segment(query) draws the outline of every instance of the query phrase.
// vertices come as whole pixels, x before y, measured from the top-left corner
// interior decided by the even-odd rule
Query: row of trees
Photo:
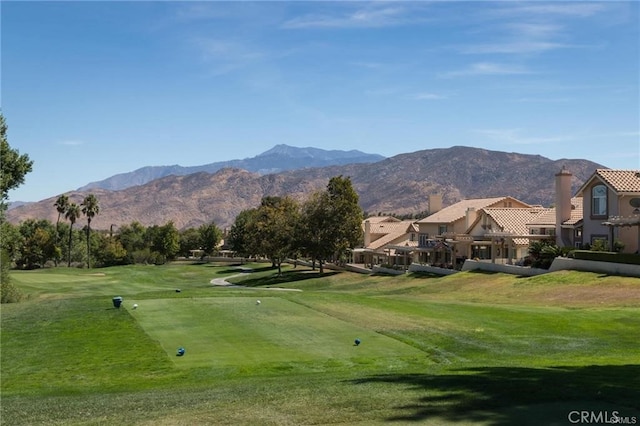
[[[330,179],[326,189],[312,194],[306,201],[299,203],[289,197],[263,197],[260,206],[240,212],[229,232],[228,243],[235,252],[242,256],[268,257],[281,274],[281,263],[288,258],[307,257],[318,263],[321,274],[326,260],[345,261],[348,249],[361,243],[363,213],[359,205],[358,195],[354,189],[349,178],[338,176]]]
[[[28,219],[17,225],[6,223],[2,224],[3,244],[7,257],[18,269],[32,269],[42,267],[50,263],[57,264],[60,259],[68,259],[68,266],[83,266],[91,264],[99,267],[140,263],[160,264],[180,256],[189,256],[191,250],[197,248],[208,254],[212,254],[221,240],[222,232],[212,223],[180,231],[171,221],[162,226],[156,225],[146,227],[137,222],[119,227],[115,235],[110,230],[88,231],[88,224],[82,229],[73,229],[73,223],[61,222],[54,224],[47,220]]]
[[[59,252],[58,241],[59,243],[59,225],[61,216],[70,221],[68,244],[69,244],[68,253],[68,266],[71,266],[71,257],[73,237],[72,238],[73,226],[83,213],[87,219],[87,226],[85,227],[87,252],[87,267],[91,268],[91,246],[90,242],[91,232],[91,220],[99,213],[100,209],[99,203],[97,197],[93,194],[89,194],[84,199],[80,205],[70,202],[68,195],[60,195],[54,204],[54,206],[59,214],[56,223],[56,248]],[[56,267],[60,256],[55,256]]]

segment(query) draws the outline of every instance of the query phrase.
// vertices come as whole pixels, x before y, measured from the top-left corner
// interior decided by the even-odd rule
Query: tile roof
[[[624,170],[602,169],[597,169],[595,173],[597,175],[612,188],[617,192],[629,192],[640,193],[640,170]]]
[[[403,221],[399,222],[387,222],[376,224],[371,224],[371,234],[383,234],[383,236],[371,242],[367,247],[371,249],[378,249],[393,241],[406,236],[407,241],[409,238],[409,234],[418,232],[417,227],[413,221]]]
[[[486,208],[482,210],[494,220],[503,232],[509,232],[520,235],[526,235],[530,233],[526,225],[542,214],[546,213],[551,209],[529,208]]]
[[[452,223],[466,216],[467,208],[474,208],[478,210],[497,204],[497,203],[506,199],[513,199],[510,197],[498,197],[494,198],[472,199],[462,200],[418,221],[417,223]]]
[[[555,208],[551,208],[545,209],[530,222],[526,225],[533,228],[538,227],[546,227],[555,226],[556,216],[555,217],[556,212]],[[573,225],[583,219],[583,197],[571,197],[572,210],[570,219],[562,223],[564,224]]]
[[[365,221],[368,221],[373,224],[373,223],[386,222],[400,222],[401,220],[392,216],[373,216],[366,218]]]

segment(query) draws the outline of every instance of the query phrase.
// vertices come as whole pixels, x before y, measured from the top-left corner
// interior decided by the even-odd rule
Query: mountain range
[[[325,188],[331,176],[349,176],[359,196],[361,207],[370,214],[386,213],[413,214],[428,210],[428,195],[441,194],[445,206],[466,198],[483,198],[509,195],[530,204],[551,205],[554,199],[554,175],[564,167],[573,174],[573,192],[597,169],[605,166],[586,160],[578,159],[553,160],[537,155],[512,153],[460,146],[449,148],[429,149],[398,155],[372,163],[355,163],[317,167],[308,167],[269,173],[226,167],[211,173],[202,171],[183,175],[170,175],[118,190],[95,187],[68,192],[70,199],[78,204],[87,193],[96,194],[100,204],[100,213],[91,221],[94,229],[104,229],[136,221],[146,226],[164,224],[171,220],[179,230],[214,221],[220,228],[229,228],[240,211],[258,206],[264,196],[291,196],[302,201],[314,191]],[[42,218],[56,222],[57,212],[53,206],[58,196],[15,208],[7,211],[7,220],[17,223],[28,218]],[[284,164],[291,155],[300,154],[299,149],[280,145],[267,152],[274,164]]]
[[[119,190],[138,185],[142,185],[153,180],[172,175],[181,176],[202,172],[212,173],[225,168],[237,168],[257,173],[261,175],[277,173],[284,171],[314,167],[323,167],[333,165],[342,165],[354,163],[373,163],[386,158],[377,154],[369,154],[356,150],[345,151],[341,150],[326,150],[310,147],[302,148],[294,147],[284,144],[280,144],[254,157],[242,159],[211,163],[199,166],[185,167],[177,165],[167,166],[147,166],[128,173],[117,174],[104,180],[90,183],[78,189],[78,191],[86,191],[98,188],[113,190]]]

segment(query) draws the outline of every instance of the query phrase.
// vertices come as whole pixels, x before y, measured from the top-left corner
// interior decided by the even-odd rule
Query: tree
[[[6,202],[9,190],[14,189],[24,183],[24,178],[32,169],[33,163],[26,154],[20,155],[19,151],[11,148],[8,142],[7,135],[7,127],[4,116],[1,112],[0,114],[0,225],[4,225],[5,221],[4,216],[7,206]],[[6,236],[4,233],[0,241],[0,303],[6,303],[19,302],[22,297],[21,293],[10,281],[9,269],[11,262],[11,258],[8,249],[4,243]]]
[[[259,253],[267,256],[278,269],[278,276],[282,273],[281,266],[282,262],[296,252],[296,227],[299,215],[299,206],[291,197],[265,197],[252,220],[247,227],[248,235],[252,246],[256,247]]]
[[[98,264],[102,266],[108,266],[123,265],[127,263],[127,253],[119,240],[104,233],[96,232],[92,236],[92,241],[96,242],[97,247],[95,259]]]
[[[58,213],[56,224],[56,228],[55,243],[57,247],[59,240],[59,224],[61,216],[65,214],[69,206],[69,197],[63,194],[59,196],[54,204]],[[55,261],[56,267],[57,265],[58,259],[56,257]]]
[[[143,250],[146,246],[145,239],[146,230],[144,226],[135,221],[128,225],[121,225],[118,233],[118,237],[128,256],[132,257],[135,252]]]
[[[349,249],[354,247],[360,243],[363,237],[362,225],[363,217],[363,213],[359,203],[359,197],[352,185],[350,178],[346,177],[338,176],[330,179],[327,190],[329,196],[330,222],[329,233],[332,239],[331,242],[332,248],[337,259],[342,261]]]
[[[330,225],[329,212],[328,195],[326,191],[316,191],[302,206],[298,229],[298,245],[301,251],[311,257],[315,270],[315,262],[318,261],[320,273],[323,273],[323,263],[325,259],[331,255],[331,249],[327,242],[329,240],[328,229]]]
[[[328,259],[343,261],[348,250],[362,242],[362,230],[361,225],[363,218],[363,212],[359,205],[359,198],[352,186],[350,179],[338,176],[330,179],[325,191],[316,193],[303,205],[300,226],[300,231],[302,244],[313,258],[319,262],[320,272],[323,272],[323,262]]]
[[[159,263],[163,262],[167,259],[174,259],[180,250],[180,234],[172,221],[162,226],[155,225],[147,228],[147,231],[145,237],[150,243],[150,248],[160,257],[155,260],[155,263]]]
[[[27,219],[19,225],[19,231],[21,235],[21,245],[17,253],[16,262],[19,268],[32,269],[44,266],[47,261],[55,257],[55,230],[51,222],[45,219],[35,220],[37,219]]]
[[[72,266],[71,265],[71,258],[73,235],[73,226],[81,214],[80,207],[75,203],[71,203],[65,213],[65,217],[70,223],[69,235],[68,250],[68,267]]]
[[[211,222],[211,223],[202,225],[198,228],[200,248],[207,254],[212,254],[215,250],[220,242],[222,237],[222,233],[215,223]]]
[[[87,267],[90,268],[91,253],[90,246],[91,220],[99,213],[100,209],[97,197],[93,193],[86,196],[81,204],[82,208],[82,212],[87,218],[86,240],[87,242]]]
[[[189,228],[180,232],[180,249],[179,253],[181,256],[188,257],[191,255],[191,250],[195,250],[200,248],[200,234],[198,230],[194,228]]]
[[[227,241],[232,250],[236,252],[239,255],[248,257],[257,254],[256,248],[251,246],[251,241],[248,234],[248,225],[253,221],[258,209],[252,208],[254,209],[247,209],[240,212],[236,217],[234,222],[229,231]]]
[[[33,163],[26,154],[20,155],[19,151],[11,148],[8,142],[6,134],[7,132],[7,127],[4,116],[0,112],[0,213],[3,214],[7,207],[6,202],[8,198],[8,191],[14,189],[23,184],[25,175],[32,171],[32,167]]]

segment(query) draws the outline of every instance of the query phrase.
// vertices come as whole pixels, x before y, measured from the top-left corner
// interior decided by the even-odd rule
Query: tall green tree
[[[205,253],[209,255],[213,254],[221,240],[222,236],[221,230],[216,226],[214,222],[209,223],[201,225],[198,229],[200,247]]]
[[[327,188],[329,203],[330,225],[329,230],[330,240],[329,242],[334,253],[335,259],[342,262],[346,257],[348,250],[358,245],[363,238],[363,232],[361,224],[364,219],[362,210],[359,204],[359,197],[353,186],[349,177],[338,176],[330,179]]]
[[[278,276],[282,273],[281,266],[282,262],[293,255],[297,250],[296,228],[299,215],[299,204],[290,197],[265,197],[252,220],[247,227],[249,237],[252,241],[251,245],[256,247],[259,253],[267,256],[278,269]]]
[[[79,207],[76,203],[70,203],[69,207],[65,213],[65,219],[69,220],[70,224],[69,232],[68,251],[68,267],[72,266],[71,265],[72,241],[73,241],[73,226],[81,215],[80,205]]]
[[[66,212],[69,206],[70,201],[67,195],[63,194],[58,197],[54,205],[58,213],[56,224],[55,242],[57,248],[59,241],[59,225],[60,219]],[[56,267],[58,263],[57,256],[55,260]]]
[[[200,239],[200,234],[198,229],[192,228],[188,228],[180,231],[180,248],[179,255],[186,257],[189,257],[191,254],[191,250],[196,250],[201,248]]]
[[[256,247],[252,246],[252,241],[248,233],[248,226],[254,219],[257,212],[256,208],[242,210],[236,217],[234,223],[231,227],[227,238],[227,242],[233,251],[240,256],[247,257],[258,254]]]
[[[359,205],[359,198],[348,177],[337,176],[330,179],[326,190],[315,193],[303,204],[299,230],[301,244],[309,255],[318,262],[322,274],[324,261],[330,259],[342,261],[346,258],[347,251],[359,244],[362,238],[362,228],[363,212]]]
[[[100,209],[99,203],[97,198],[94,194],[90,194],[86,196],[81,204],[82,209],[82,213],[86,216],[87,220],[86,238],[87,244],[87,267],[90,268],[91,254],[90,245],[91,223],[92,219],[99,213]]]
[[[147,228],[147,231],[145,237],[150,244],[151,250],[158,254],[160,258],[156,259],[156,263],[160,263],[165,261],[168,259],[174,259],[180,250],[180,234],[172,221],[170,221],[162,226],[155,225]]]
[[[25,176],[32,171],[33,163],[26,154],[20,154],[18,150],[11,148],[8,142],[7,135],[8,128],[3,114],[0,112],[0,225],[3,225],[5,221],[5,212],[7,208],[8,192],[24,183]],[[19,302],[22,297],[21,292],[11,283],[9,271],[11,262],[11,257],[7,249],[2,241],[0,241],[0,289],[1,293],[0,302],[5,303]],[[5,240],[4,235],[0,240]]]
[[[7,126],[5,120],[4,115],[0,113],[0,214],[3,215],[7,207],[6,200],[8,200],[8,191],[16,188],[24,183],[25,175],[31,172],[33,163],[27,154],[20,154],[18,150],[11,148],[8,142],[7,135]]]

